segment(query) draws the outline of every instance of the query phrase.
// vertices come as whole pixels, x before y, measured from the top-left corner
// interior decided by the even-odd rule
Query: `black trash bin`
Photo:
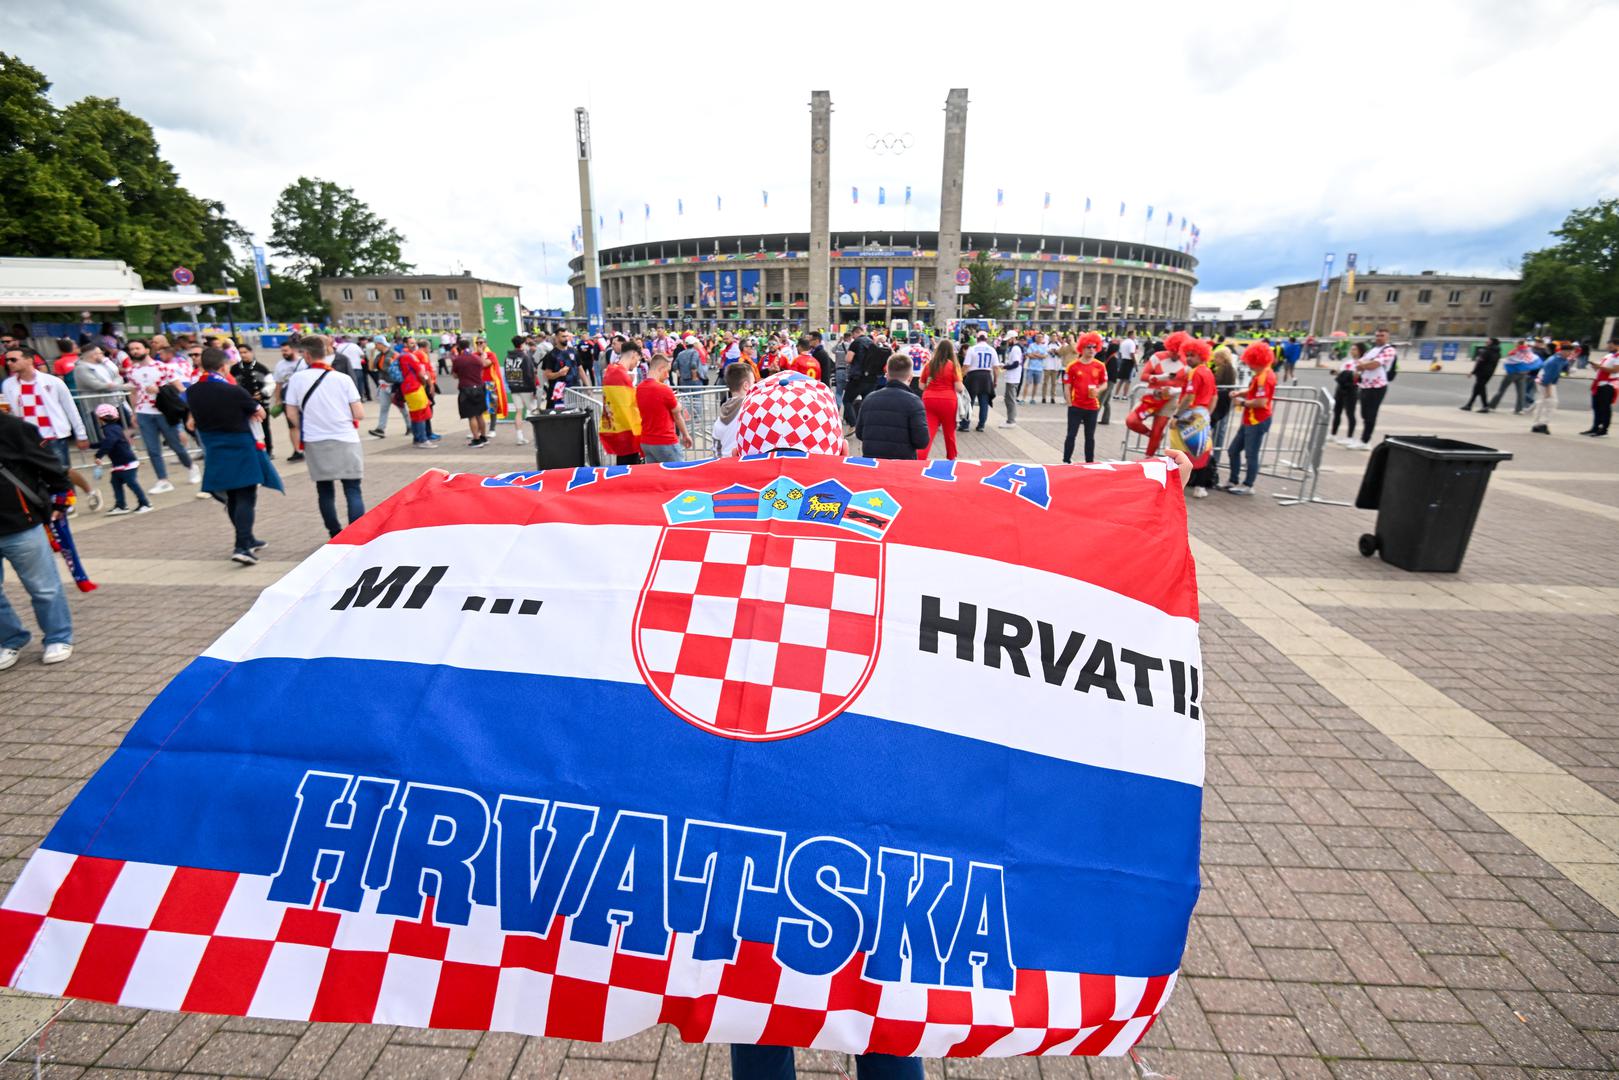
[[[1431,435],[1389,436],[1374,449],[1355,502],[1357,508],[1379,510],[1374,533],[1362,535],[1358,546],[1363,555],[1379,554],[1384,561],[1407,571],[1455,573],[1461,566],[1494,465],[1512,458],[1512,454],[1483,446]]]
[[[533,430],[538,469],[571,468],[586,466],[597,466],[600,462],[594,413],[585,409],[561,409],[533,415],[528,418]]]

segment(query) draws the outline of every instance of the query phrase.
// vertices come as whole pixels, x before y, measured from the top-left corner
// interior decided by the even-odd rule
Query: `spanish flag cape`
[[[640,450],[641,419],[637,403],[634,385],[624,366],[609,362],[602,377],[603,408],[600,430],[600,440],[604,451],[617,456],[639,454]]]
[[[507,418],[509,411],[509,400],[501,364],[493,351],[486,350],[484,356],[490,361],[483,369],[483,379],[486,384],[486,399],[489,411],[498,419]]]

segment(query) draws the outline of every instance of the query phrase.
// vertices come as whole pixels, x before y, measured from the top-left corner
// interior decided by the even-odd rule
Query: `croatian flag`
[[[428,472],[310,556],[166,687],[32,855],[0,908],[0,980],[19,989],[137,1007],[282,1019],[515,1032],[601,1042],[668,1022],[688,1041],[774,1044],[922,1056],[1123,1054],[1162,1010],[1175,980],[1197,891],[1203,728],[1196,590],[1181,493],[1162,461],[1066,467],[783,457],[478,476]]]

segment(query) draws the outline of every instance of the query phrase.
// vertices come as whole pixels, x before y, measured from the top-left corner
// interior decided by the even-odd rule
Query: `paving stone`
[[[378,1080],[453,1080],[462,1075],[469,1061],[469,1051],[458,1047],[435,1047],[416,1044],[390,1043],[384,1047],[367,1075]]]
[[[196,1073],[254,1077],[269,1077],[294,1046],[297,1038],[290,1035],[273,1035],[221,1030],[211,1036],[187,1065],[187,1071]]]

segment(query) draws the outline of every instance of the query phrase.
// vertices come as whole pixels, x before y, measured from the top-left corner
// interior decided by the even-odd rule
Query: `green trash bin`
[[[1388,436],[1373,450],[1354,506],[1378,511],[1375,532],[1360,537],[1359,550],[1363,556],[1379,555],[1384,561],[1407,571],[1453,573],[1460,569],[1491,474],[1497,463],[1511,459],[1513,454],[1492,448],[1431,435]]]

